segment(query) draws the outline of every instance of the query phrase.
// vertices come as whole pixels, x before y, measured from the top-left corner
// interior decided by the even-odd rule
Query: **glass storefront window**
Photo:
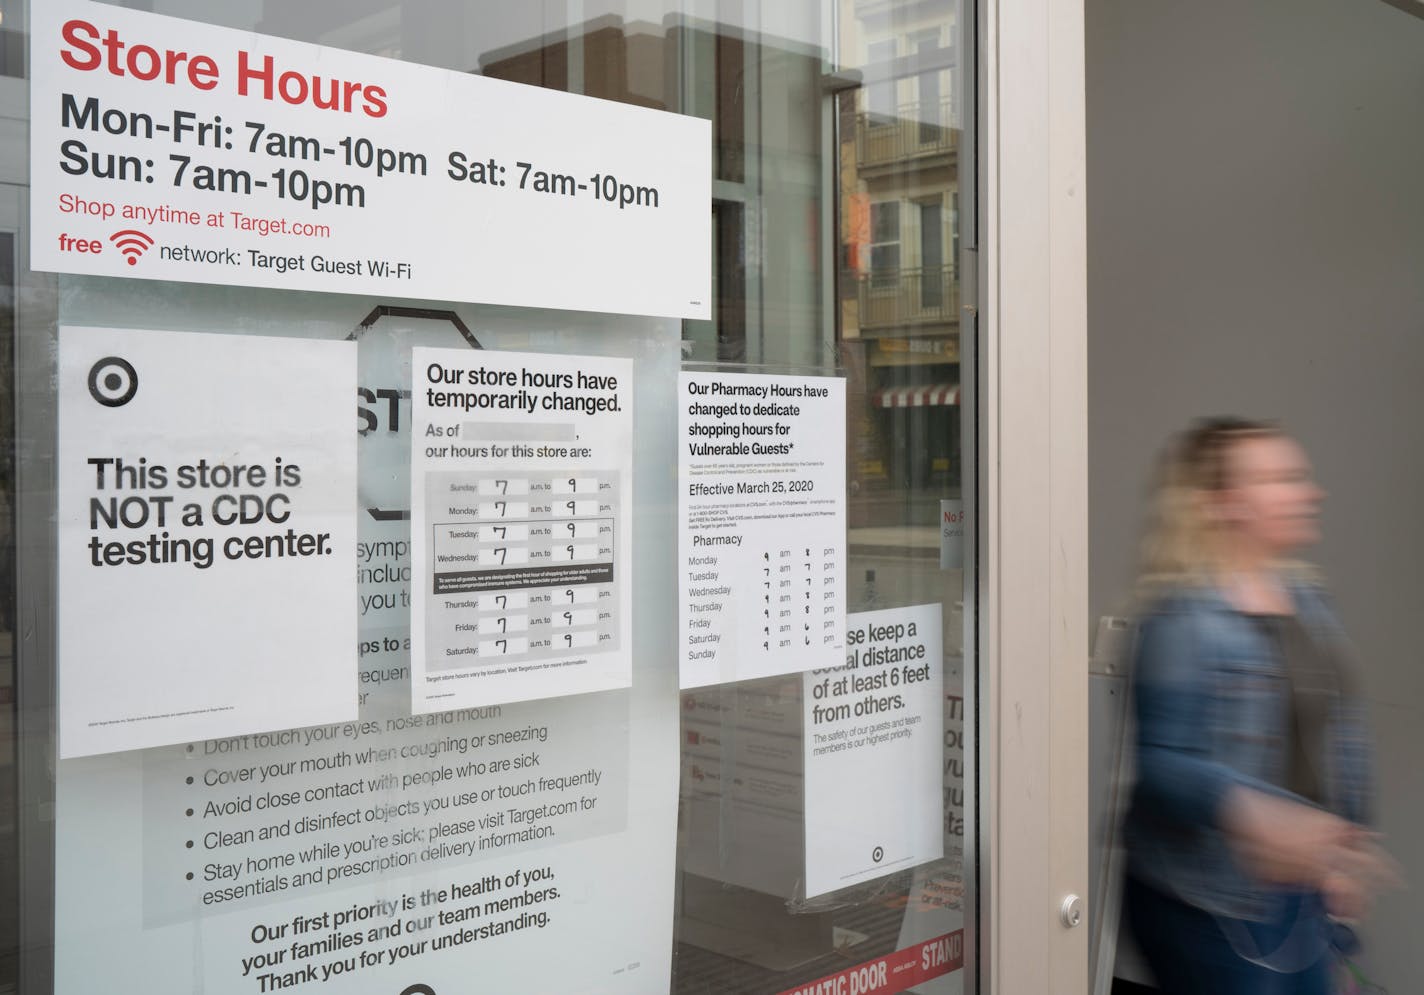
[[[504,7],[459,2],[96,4],[65,0],[67,10],[161,15],[176,40],[185,22],[319,47],[449,72],[429,101],[461,101],[460,73],[709,121],[709,299],[705,317],[653,316],[373,292],[357,279],[340,293],[42,272],[30,268],[26,9],[0,1],[0,263],[1,426],[13,443],[0,459],[0,650],[0,772],[0,990],[72,995],[111,982],[117,990],[266,992],[327,983],[340,991],[448,995],[482,972],[491,990],[635,991],[789,993],[843,972],[892,979],[871,991],[962,992],[974,887],[964,737],[972,734],[976,555],[964,527],[974,507],[973,327],[961,306],[961,219],[972,217],[973,12],[959,4],[872,0],[747,4],[625,0]],[[76,609],[64,599],[62,500],[64,349],[83,327],[178,334],[163,368],[198,371],[206,337],[350,344],[355,373],[358,609],[350,665],[359,675],[359,712],[351,721],[59,759],[57,659]],[[627,503],[628,538],[629,686],[412,716],[413,560],[411,480],[428,376],[413,348],[493,372],[503,352],[545,357],[541,375],[619,375],[632,412],[627,477],[567,476],[571,516],[587,485]],[[838,655],[812,671],[679,689],[675,384],[680,372],[844,381],[844,562],[837,563],[854,666]],[[569,276],[543,261],[557,235],[490,222],[442,246],[449,255],[491,239],[548,287]],[[354,203],[354,188],[321,187],[319,145],[268,130],[304,189],[302,199]],[[253,638],[253,654],[280,651],[237,601],[222,611],[180,599],[154,612],[223,617],[214,639]],[[431,138],[419,172],[440,177],[458,144],[466,184],[484,156],[476,129]],[[388,236],[393,260],[439,227],[415,214]],[[371,166],[414,177],[417,152],[369,146]],[[523,164],[527,180],[573,196],[580,177]],[[653,184],[618,180],[619,210],[653,203]],[[516,614],[499,604],[501,625],[525,625],[539,610],[538,594]],[[599,543],[569,520],[569,557]],[[529,120],[530,144],[557,148],[560,136]],[[176,241],[159,227],[133,260]],[[568,435],[505,439],[511,445],[583,441]],[[568,626],[592,611],[569,589]],[[239,177],[213,166],[214,193]],[[823,726],[818,706],[847,709]]]

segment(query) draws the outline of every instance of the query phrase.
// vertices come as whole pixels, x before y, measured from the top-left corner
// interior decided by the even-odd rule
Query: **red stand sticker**
[[[963,930],[957,930],[884,956],[778,993],[778,995],[896,995],[915,985],[943,976],[964,966],[963,945]]]

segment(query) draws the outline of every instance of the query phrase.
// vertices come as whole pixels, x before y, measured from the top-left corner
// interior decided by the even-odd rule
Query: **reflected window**
[[[870,123],[878,125],[889,125],[894,123],[898,113],[896,94],[896,82],[892,79],[885,78],[872,83],[867,88],[866,97]],[[886,66],[896,58],[896,41],[891,39],[873,43],[868,47],[869,67]]]
[[[883,289],[893,289],[898,282],[900,266],[900,205],[896,200],[871,204],[871,242],[870,264],[873,286]]]

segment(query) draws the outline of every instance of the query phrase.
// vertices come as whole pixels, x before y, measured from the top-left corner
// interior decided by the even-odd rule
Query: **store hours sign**
[[[705,120],[78,0],[35,4],[32,53],[32,265],[36,270],[163,280],[427,298],[688,318],[709,317],[710,125]]]

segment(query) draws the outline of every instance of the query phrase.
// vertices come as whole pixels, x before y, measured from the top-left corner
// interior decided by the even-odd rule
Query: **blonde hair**
[[[1239,443],[1248,439],[1281,437],[1285,433],[1274,423],[1232,418],[1215,418],[1200,421],[1170,439],[1158,466],[1148,522],[1141,545],[1141,563],[1137,586],[1139,596],[1150,596],[1166,589],[1210,583],[1227,557],[1227,547],[1220,523],[1207,512],[1207,497],[1230,486],[1228,456]]]

